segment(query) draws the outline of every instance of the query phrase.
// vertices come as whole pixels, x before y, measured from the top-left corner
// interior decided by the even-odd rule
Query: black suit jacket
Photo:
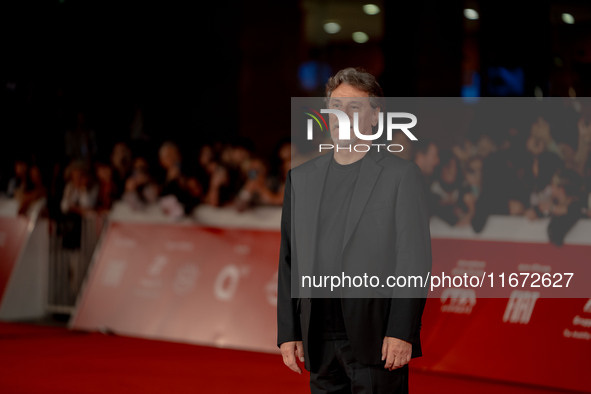
[[[347,215],[342,252],[342,267],[348,274],[379,273],[401,275],[420,275],[424,278],[431,269],[431,247],[426,193],[421,173],[416,165],[390,153],[372,150],[363,158]],[[298,287],[301,272],[309,272],[315,260],[317,222],[323,186],[332,154],[326,154],[305,163],[291,170],[287,177],[281,223],[281,242],[278,275],[278,345],[284,342],[303,340],[306,369],[316,371],[318,366],[313,355],[309,332],[313,298]],[[380,364],[382,343],[385,336],[399,338],[412,343],[412,357],[422,356],[420,337],[421,319],[427,292],[426,288],[419,290],[420,297],[379,295],[369,298],[353,298],[345,297],[341,299],[345,327],[354,356],[363,364]],[[376,292],[393,290],[378,288]]]

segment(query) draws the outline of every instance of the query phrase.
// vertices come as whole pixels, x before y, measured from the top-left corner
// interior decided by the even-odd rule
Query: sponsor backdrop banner
[[[71,323],[74,329],[112,331],[120,334],[276,353],[276,281],[280,234],[274,230],[226,229],[168,224],[146,224],[113,222],[108,229]],[[506,278],[505,287],[499,289],[497,298],[480,298],[481,289],[471,287],[439,288],[427,303],[423,324],[424,357],[412,362],[414,368],[578,390],[589,390],[588,373],[591,365],[591,298],[548,298],[543,296],[544,287],[510,286]],[[551,244],[433,238],[433,260],[434,274],[445,272],[454,274],[492,272],[497,275],[503,272],[552,273],[573,272],[574,279],[591,254],[591,245],[565,245],[559,248]]]
[[[20,217],[0,217],[0,301],[1,301],[9,281],[12,272],[18,258],[27,236],[27,231],[28,219]]]
[[[428,300],[424,314],[422,336],[425,357],[413,361],[413,365],[427,370],[461,374],[575,390],[590,391],[591,387],[587,376],[591,366],[591,298],[546,298],[539,296],[544,287],[506,288],[503,298],[478,298],[478,292],[482,289],[442,289],[440,298],[432,298]],[[591,245],[565,245],[561,247],[543,243],[523,243],[500,241],[480,241],[460,239],[441,239],[433,238],[432,243],[434,270],[460,273],[476,269],[493,271],[497,273],[518,271],[527,272],[564,272],[565,267],[572,267],[582,263],[589,263]]]
[[[276,351],[276,263],[279,252],[280,234],[276,231],[226,229],[160,224],[137,224],[116,222],[111,224],[103,240],[101,248],[88,279],[71,324],[76,329],[110,330],[121,334],[262,351]]]

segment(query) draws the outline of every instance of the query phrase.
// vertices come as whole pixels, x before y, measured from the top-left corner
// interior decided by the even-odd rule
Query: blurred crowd
[[[109,211],[115,201],[122,201],[135,211],[158,205],[163,213],[173,218],[182,218],[190,214],[200,204],[244,210],[260,205],[281,205],[286,175],[292,164],[292,153],[295,149],[289,139],[280,140],[271,158],[258,156],[251,141],[239,138],[229,141],[204,144],[187,159],[178,145],[171,141],[164,142],[152,152],[136,150],[126,142],[116,142],[106,156],[98,155],[93,133],[82,127],[66,135],[67,164],[55,167],[49,177],[42,176],[42,168],[26,158],[16,158],[12,173],[4,182],[5,195],[18,200],[21,214],[26,214],[33,202],[46,198],[49,216],[59,217]],[[490,215],[524,216],[530,220],[549,217],[548,233],[552,242],[560,244],[568,232],[580,218],[591,217],[591,161],[588,156],[591,149],[591,123],[580,118],[574,131],[552,130],[548,121],[540,117],[522,130],[511,128],[506,134],[493,135],[482,133],[445,146],[425,139],[412,143],[400,133],[395,140],[406,147],[399,155],[415,162],[422,171],[428,192],[431,215],[440,218],[452,226],[471,226],[476,233],[482,231]]]
[[[57,161],[49,177],[41,177],[41,167],[27,157],[19,157],[14,161],[13,172],[4,183],[4,194],[19,201],[19,214],[26,215],[34,201],[45,199],[49,216],[56,219],[71,216],[81,216],[109,211],[115,202],[122,202],[138,212],[157,205],[162,213],[174,219],[190,216],[196,206],[206,204],[218,207],[229,207],[241,211],[257,205],[281,205],[283,200],[284,183],[291,164],[291,142],[287,139],[280,141],[272,158],[264,158],[256,154],[249,140],[238,138],[228,141],[202,145],[190,158],[183,157],[182,147],[171,141],[166,141],[156,148],[156,152],[139,149],[135,152],[130,143],[118,142],[113,145],[108,155],[93,154],[93,133],[86,132],[81,135],[66,135],[67,160],[65,165]]]
[[[482,132],[474,138],[461,140],[447,149],[441,149],[433,142],[424,140],[409,145],[402,137],[399,141],[407,147],[400,155],[415,162],[423,173],[428,193],[431,215],[438,217],[452,226],[470,226],[478,233],[482,231],[490,215],[523,216],[532,221],[542,218],[550,218],[547,230],[551,243],[562,244],[566,235],[579,219],[591,216],[591,123],[581,117],[573,130],[552,130],[548,121],[541,116],[522,130],[510,128],[507,133],[493,136]]]

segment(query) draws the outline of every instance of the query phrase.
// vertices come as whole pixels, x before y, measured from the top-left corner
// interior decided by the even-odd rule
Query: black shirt
[[[350,203],[362,160],[346,165],[339,164],[333,158],[328,169],[321,200],[318,224],[318,233],[316,256],[315,275],[341,275],[342,270],[341,263],[341,257],[346,219]],[[312,303],[312,319],[313,331],[323,339],[346,339],[347,337],[345,329],[340,298],[315,298]],[[328,294],[329,290],[322,290]],[[338,297],[337,293],[331,296]]]

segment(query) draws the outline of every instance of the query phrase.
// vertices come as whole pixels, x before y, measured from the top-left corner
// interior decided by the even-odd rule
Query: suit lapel
[[[363,158],[349,207],[345,228],[344,238],[342,246],[343,250],[350,238],[360,218],[362,213],[381,171],[382,167],[377,162],[381,156],[372,150]]]
[[[317,238],[319,211],[325,182],[330,162],[333,156],[331,153],[326,154],[316,161],[316,171],[312,171],[310,175],[306,179],[306,206],[311,208],[305,211],[308,215],[306,222],[310,224],[309,230],[310,228],[311,261],[315,260],[316,254]]]

